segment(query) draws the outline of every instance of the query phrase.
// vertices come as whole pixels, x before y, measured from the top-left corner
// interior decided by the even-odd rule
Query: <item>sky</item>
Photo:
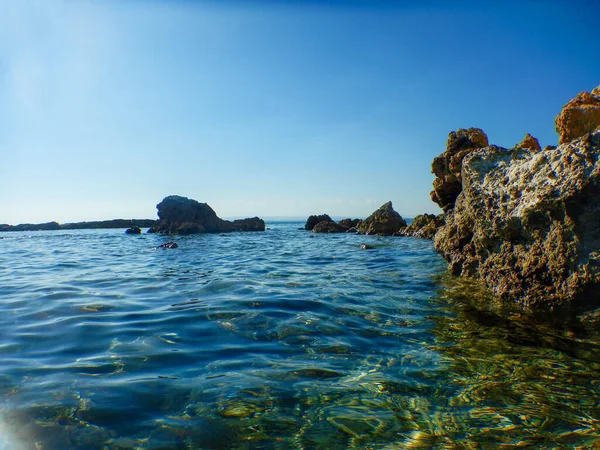
[[[390,199],[402,217],[441,212],[430,199],[432,159],[444,151],[448,133],[459,128],[482,127],[493,144],[511,148],[530,132],[545,146],[558,143],[553,120],[564,104],[579,93],[600,85],[600,61],[598,57],[600,2],[583,0],[559,1],[320,1],[64,0],[0,0],[0,223],[101,220],[116,218],[156,218],[155,205],[167,195],[177,194],[210,204],[220,217],[300,217],[324,213],[339,217],[365,217]]]

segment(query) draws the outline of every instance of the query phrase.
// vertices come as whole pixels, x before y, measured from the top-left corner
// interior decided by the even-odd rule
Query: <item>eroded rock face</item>
[[[396,234],[399,236],[417,237],[427,239],[433,239],[437,231],[445,222],[445,216],[442,214],[438,215],[430,214],[423,214],[415,217],[411,224],[399,230]]]
[[[434,159],[432,165],[432,172],[437,177],[434,181],[433,186],[434,190],[431,193],[431,199],[441,207],[444,212],[453,208],[456,200],[462,188],[461,179],[461,172],[462,162],[466,155],[480,148],[488,146],[488,139],[485,133],[479,128],[469,128],[468,130],[460,129],[455,132],[450,132],[446,146],[446,151]]]
[[[565,305],[576,308],[586,304],[600,305],[599,286],[600,278],[600,135],[599,131],[557,147],[548,147],[541,151],[520,147],[510,150],[492,146],[473,151],[464,158],[462,170],[462,193],[458,196],[454,209],[447,214],[445,225],[439,229],[434,239],[435,248],[448,262],[453,273],[482,279],[497,297],[517,302],[526,307],[545,309]]]
[[[563,108],[560,114],[556,117],[555,122],[556,130],[559,135],[559,144],[567,143],[571,141],[594,131],[600,127],[600,85],[590,93],[586,92],[581,92],[578,96],[567,103]]]
[[[173,195],[165,198],[157,205],[159,219],[151,229],[152,232],[188,235],[186,234],[209,233],[227,232],[238,231],[265,231],[265,226],[264,221],[256,217],[255,218],[236,220],[232,222],[223,220],[219,218],[209,205],[181,196]]]
[[[374,235],[392,235],[398,231],[401,227],[405,227],[407,225],[403,218],[393,209],[391,201],[386,203],[359,224],[358,231],[361,234]]]
[[[316,225],[321,222],[325,221],[330,222],[334,222],[329,215],[325,214],[321,214],[323,215],[311,215],[307,220],[305,226],[305,230],[312,231],[315,226]]]

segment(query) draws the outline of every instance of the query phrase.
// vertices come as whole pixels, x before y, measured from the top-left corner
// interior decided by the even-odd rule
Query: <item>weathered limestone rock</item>
[[[556,130],[559,135],[559,144],[567,143],[571,141],[594,131],[600,127],[600,85],[590,92],[581,92],[578,96],[567,103],[563,108],[560,114],[556,117],[555,122]]]
[[[477,128],[469,128],[468,130],[462,129],[450,133],[446,145],[446,151],[434,159],[432,165],[432,173],[436,175],[433,185],[434,190],[431,193],[431,199],[441,207],[444,212],[453,208],[457,197],[461,191],[461,172],[462,162],[465,156],[477,149],[488,146],[488,138],[482,130]]]
[[[517,144],[516,148],[517,147],[524,148],[537,151],[541,150],[541,147],[538,140],[534,137],[528,133],[527,133],[525,137],[521,143]]]
[[[579,307],[600,306],[600,156],[600,130],[556,147],[548,147],[541,151],[519,147],[509,150],[494,145],[474,151],[465,157],[462,164],[462,191],[458,197],[454,209],[446,215],[446,224],[435,234],[434,247],[448,261],[453,274],[481,278],[497,297],[513,301],[525,307],[540,309],[551,309],[558,306]],[[574,133],[572,126],[561,126],[563,141]]]
[[[321,214],[323,215],[311,215],[307,220],[304,229],[310,231],[314,228],[314,226],[321,222],[325,221],[330,222],[334,222],[329,215],[325,214]]]
[[[374,235],[392,235],[398,231],[401,227],[405,227],[406,223],[402,217],[393,209],[391,201],[386,203],[359,224],[358,231],[361,234]]]
[[[264,221],[256,217],[255,218],[236,220],[232,222],[223,220],[219,218],[209,205],[184,197],[174,195],[164,198],[157,206],[159,219],[151,229],[152,232],[175,234],[180,234],[213,233],[239,231],[265,231],[265,226]]]
[[[427,239],[433,239],[437,231],[445,222],[445,216],[442,214],[438,215],[430,214],[423,214],[415,217],[412,223],[409,225],[400,229],[395,235],[403,236],[417,237]]]

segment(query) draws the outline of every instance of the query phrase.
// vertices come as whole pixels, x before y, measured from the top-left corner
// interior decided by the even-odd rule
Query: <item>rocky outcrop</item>
[[[395,234],[399,236],[417,237],[427,239],[433,239],[437,231],[445,222],[445,216],[442,214],[438,215],[430,214],[423,214],[415,217],[411,224],[401,229]]]
[[[353,228],[357,228],[360,223],[361,223],[361,219],[355,219],[347,218],[339,221],[338,224],[345,228],[347,230],[346,231]]]
[[[405,227],[407,225],[403,218],[393,209],[391,201],[386,203],[359,224],[358,231],[360,234],[375,235],[392,235],[398,231],[401,227]]]
[[[142,231],[141,228],[140,228],[136,226],[133,226],[125,230],[126,235],[127,234],[141,234]]]
[[[559,135],[559,144],[566,143],[583,136],[596,130],[600,127],[600,85],[590,93],[586,92],[580,93],[577,97],[568,102],[563,108],[560,114],[556,117],[555,122],[556,130]]]
[[[600,191],[600,130],[554,148],[548,147],[541,151],[518,147],[508,150],[494,145],[474,151],[464,158],[462,169],[462,192],[458,197],[454,209],[447,214],[446,223],[435,235],[434,247],[445,257],[453,274],[481,278],[498,298],[516,302],[525,307],[540,309],[552,309],[559,306],[578,308],[590,305],[600,305]]]
[[[462,162],[466,155],[480,148],[488,146],[488,139],[485,133],[479,128],[470,128],[466,130],[462,129],[450,133],[446,145],[446,151],[434,159],[432,165],[432,172],[436,177],[433,184],[433,190],[431,193],[431,199],[441,207],[444,212],[453,208],[457,197],[461,191],[462,187],[461,180],[461,172]]]
[[[181,196],[173,195],[165,198],[157,205],[159,219],[149,231],[153,232],[171,234],[180,234],[184,235],[202,233],[217,233],[239,231],[265,231],[265,224],[263,220],[256,217],[247,219],[237,220],[231,222],[219,218],[209,205]]]
[[[349,229],[341,225],[332,221],[331,222],[327,221],[322,221],[317,224],[313,227],[312,232],[317,233],[343,233]]]
[[[349,218],[340,220],[337,224],[327,213],[322,215],[311,215],[307,220],[304,229],[319,233],[339,233],[351,231],[362,221],[359,219],[351,219]]]
[[[315,226],[316,225],[321,222],[334,222],[329,215],[325,214],[321,214],[323,215],[310,215],[306,222],[304,229],[310,231],[312,231]]]
[[[538,140],[534,137],[528,133],[527,133],[525,137],[521,143],[517,144],[516,148],[517,147],[524,148],[536,151],[542,150]]]

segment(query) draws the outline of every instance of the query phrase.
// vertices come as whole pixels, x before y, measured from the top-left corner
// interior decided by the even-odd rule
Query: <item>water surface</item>
[[[376,237],[341,234],[317,235],[297,229],[303,223],[273,222],[266,232],[177,237],[178,249],[157,249],[170,238],[158,235],[126,236],[122,230],[89,230],[7,233],[0,242],[0,449],[44,449],[266,449],[539,448],[592,447],[600,444],[599,363],[597,339],[568,331],[529,324],[516,315],[505,320],[465,308],[463,300],[477,294],[469,285],[448,286],[441,276],[446,266],[428,241],[411,238]],[[376,247],[372,250],[360,250],[361,242]]]

